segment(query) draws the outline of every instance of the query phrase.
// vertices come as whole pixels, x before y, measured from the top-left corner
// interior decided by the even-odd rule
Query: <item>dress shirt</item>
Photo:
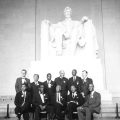
[[[22,78],[22,83],[23,85],[26,81],[25,78]]]
[[[60,102],[60,96],[61,98],[60,93],[59,91],[56,96],[57,96],[57,102]]]
[[[77,80],[76,79],[76,76],[73,76],[73,81]]]
[[[93,98],[93,95],[95,91],[92,91],[90,94],[90,98]]]
[[[51,88],[51,79],[49,82],[47,79],[48,88]]]
[[[35,83],[35,85],[39,85],[38,81],[33,83]]]
[[[76,94],[76,92],[73,92],[72,95],[73,98],[75,98]]]
[[[26,91],[22,91],[22,94],[24,98],[24,102],[25,104],[26,95]]]

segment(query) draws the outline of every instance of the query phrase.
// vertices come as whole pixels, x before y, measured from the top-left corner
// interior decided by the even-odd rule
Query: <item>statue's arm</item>
[[[82,25],[81,21],[78,27],[78,33],[77,37],[78,41],[77,42],[80,47],[84,47],[86,43],[85,37],[85,33],[83,23]]]

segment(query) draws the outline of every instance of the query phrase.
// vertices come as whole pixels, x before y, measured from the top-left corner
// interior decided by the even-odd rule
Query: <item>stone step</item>
[[[116,115],[116,103],[112,101],[102,101],[101,110],[103,119],[104,118],[109,117],[113,118],[112,117],[114,118]],[[0,116],[6,116],[7,112],[7,105],[8,103],[4,101],[5,102],[0,103]],[[16,116],[14,112],[14,108],[15,108],[14,102],[11,102],[9,105],[9,113],[11,117],[15,117]],[[119,102],[118,106],[119,116],[120,114],[120,104]]]
[[[116,115],[116,113],[112,113],[108,112],[110,113],[102,113],[102,118],[111,117],[109,118],[114,118]]]

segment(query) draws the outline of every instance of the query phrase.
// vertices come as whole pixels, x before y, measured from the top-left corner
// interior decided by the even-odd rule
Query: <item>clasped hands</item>
[[[46,107],[46,105],[40,105],[38,106],[42,109],[40,110],[44,110]]]

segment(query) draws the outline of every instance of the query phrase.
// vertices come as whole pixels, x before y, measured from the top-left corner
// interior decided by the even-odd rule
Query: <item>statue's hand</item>
[[[85,47],[86,42],[84,38],[80,38],[78,41],[79,46],[81,47]]]

